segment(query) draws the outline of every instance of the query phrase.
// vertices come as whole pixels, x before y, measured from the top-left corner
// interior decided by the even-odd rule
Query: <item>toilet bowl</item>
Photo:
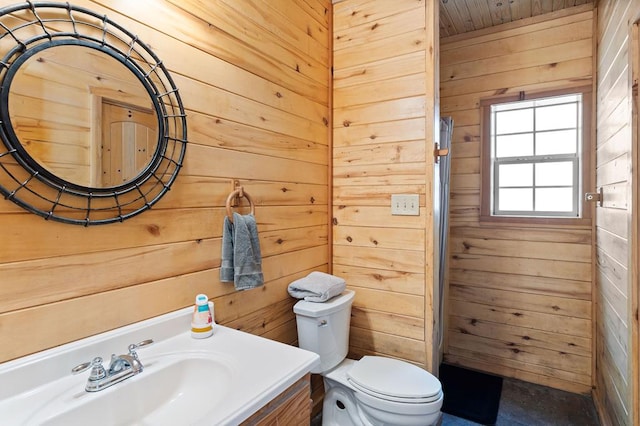
[[[412,364],[395,359],[377,356],[366,356],[359,360],[347,359],[350,313],[355,292],[348,290],[324,303],[298,301],[294,307],[298,326],[299,346],[320,354],[320,366],[311,372],[323,375],[325,388],[322,419],[324,426],[429,426],[438,423],[443,399],[442,387],[438,379],[426,371]]]
[[[325,392],[323,407],[323,426],[334,426],[355,425],[369,426],[373,425],[416,426],[434,425],[439,421],[443,395],[439,381],[427,372],[413,365],[396,360],[380,357],[365,357],[358,361],[346,359],[324,376]],[[359,367],[372,361],[393,361],[416,369],[416,376],[410,379],[409,384],[397,369],[391,366],[381,369],[377,362],[373,362],[366,367],[375,368],[379,377],[385,376],[390,379],[390,383],[379,382],[389,387],[381,387],[376,391],[361,385],[365,376],[359,377],[359,381],[355,381],[350,373],[359,371]],[[423,386],[419,386],[420,390],[412,387],[424,381]],[[375,378],[368,377],[375,384]],[[410,395],[414,390],[417,395]]]

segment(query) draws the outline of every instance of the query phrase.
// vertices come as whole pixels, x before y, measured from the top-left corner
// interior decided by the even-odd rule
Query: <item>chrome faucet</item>
[[[143,366],[138,357],[137,349],[152,344],[153,340],[149,339],[136,344],[130,344],[128,348],[128,354],[118,355],[112,354],[109,367],[106,370],[102,364],[103,360],[100,356],[95,358],[90,362],[85,362],[75,367],[71,370],[74,375],[92,368],[85,389],[88,392],[97,392],[122,381],[143,371]]]

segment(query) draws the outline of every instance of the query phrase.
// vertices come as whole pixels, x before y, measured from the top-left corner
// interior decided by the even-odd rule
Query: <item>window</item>
[[[481,215],[484,219],[511,218],[579,219],[585,217],[582,207],[581,195],[588,182],[588,144],[589,136],[590,92],[586,90],[575,90],[568,92],[557,92],[525,97],[523,93],[517,98],[505,98],[483,102],[483,142],[482,197]]]

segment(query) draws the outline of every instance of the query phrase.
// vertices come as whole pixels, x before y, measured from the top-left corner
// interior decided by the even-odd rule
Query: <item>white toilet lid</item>
[[[373,396],[393,401],[412,403],[423,403],[430,402],[440,397],[442,388],[439,380],[428,372],[410,363],[394,359],[376,356],[364,356],[360,361],[356,362],[347,373],[348,378],[356,388]]]

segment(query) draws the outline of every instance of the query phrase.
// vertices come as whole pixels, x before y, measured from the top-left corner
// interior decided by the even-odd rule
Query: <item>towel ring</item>
[[[228,195],[226,202],[226,207],[227,215],[230,221],[233,222],[233,213],[231,203],[233,199],[237,197],[241,198],[243,197],[247,199],[250,205],[250,213],[253,215],[255,212],[255,206],[250,196],[240,187]]]

